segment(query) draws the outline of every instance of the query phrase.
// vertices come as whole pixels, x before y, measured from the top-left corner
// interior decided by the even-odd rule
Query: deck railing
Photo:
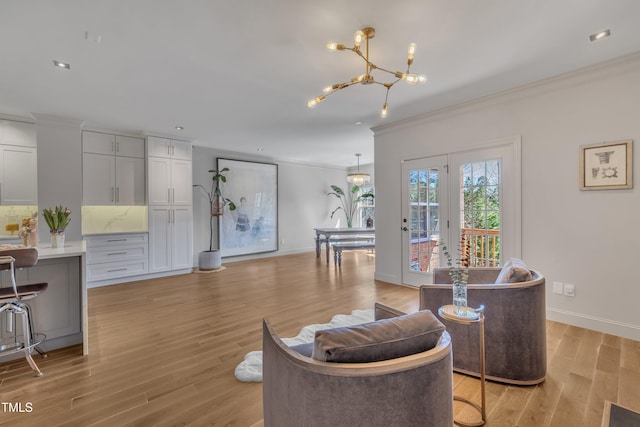
[[[473,267],[495,267],[500,265],[500,231],[496,230],[461,228],[461,261],[464,266]]]

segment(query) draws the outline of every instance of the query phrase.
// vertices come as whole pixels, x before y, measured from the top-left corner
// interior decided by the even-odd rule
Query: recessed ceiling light
[[[55,66],[61,68],[70,69],[70,64],[62,62],[55,60],[53,60],[54,67]]]
[[[609,37],[611,34],[610,30],[608,29],[590,35],[589,38],[591,42],[592,42],[605,38]]]
[[[354,123],[357,127],[358,126],[362,124],[362,122],[360,121],[358,121]]]
[[[177,125],[176,127],[175,125],[175,129],[179,131],[185,130],[184,129],[184,127],[182,126]]]

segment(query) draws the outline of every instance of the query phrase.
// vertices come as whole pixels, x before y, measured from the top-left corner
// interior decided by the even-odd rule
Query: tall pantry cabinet
[[[193,235],[192,202],[192,156],[191,144],[186,142],[150,136],[147,139],[147,198],[149,213],[149,273],[155,273],[186,269],[191,269],[193,264],[192,255]]]

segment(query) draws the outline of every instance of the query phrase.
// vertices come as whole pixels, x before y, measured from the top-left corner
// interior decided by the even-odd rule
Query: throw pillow
[[[526,265],[521,259],[515,258],[510,258],[505,264],[501,270],[495,282],[496,283],[515,283],[528,281],[532,279],[532,275],[529,269]]]
[[[317,360],[330,362],[357,363],[373,362],[392,359],[422,352],[429,350],[436,346],[445,328],[443,324],[427,309],[419,312],[364,324],[321,331],[316,332],[312,357]]]

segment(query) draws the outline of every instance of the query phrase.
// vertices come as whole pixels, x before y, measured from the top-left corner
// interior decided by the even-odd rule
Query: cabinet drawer
[[[98,236],[85,237],[86,244],[87,248],[102,247],[112,247],[126,245],[148,245],[148,234],[144,233],[140,234],[113,234]]]
[[[87,265],[87,282],[92,282],[111,279],[144,274],[148,273],[148,263],[146,259],[142,259],[142,260],[95,264]]]
[[[108,248],[94,248],[87,251],[87,264],[108,263],[120,261],[146,259],[148,256],[148,245],[133,246],[116,246]]]

